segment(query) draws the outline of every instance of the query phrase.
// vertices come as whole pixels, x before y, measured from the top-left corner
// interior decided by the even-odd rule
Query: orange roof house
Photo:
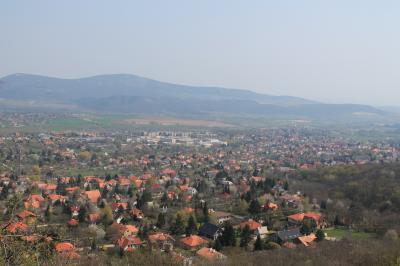
[[[299,213],[291,215],[288,216],[288,219],[289,223],[298,224],[302,222],[303,222],[304,219],[312,219],[316,222],[317,226],[319,226],[321,222],[322,218],[322,215],[317,213],[311,212],[307,212],[305,213]]]
[[[164,241],[174,241],[174,239],[169,234],[165,233],[158,232],[158,233],[153,234],[149,235],[149,238],[150,242],[155,243],[155,242]]]
[[[247,226],[249,227],[250,231],[254,231],[257,230],[257,229],[262,227],[263,226],[259,223],[251,219],[247,220],[249,221],[245,221],[239,224],[239,227],[242,229],[246,227]]]
[[[120,211],[118,210],[122,208],[122,209],[125,210],[128,208],[128,203],[126,202],[115,202],[111,204],[111,207],[114,212]]]
[[[173,237],[166,233],[159,232],[154,234],[149,235],[149,240],[152,245],[158,247],[163,250],[172,250],[174,241],[175,241]]]
[[[126,236],[119,239],[118,238],[117,244],[122,250],[129,251],[133,250],[141,246],[143,243],[141,239],[135,236]]]
[[[19,232],[25,232],[27,231],[29,227],[25,223],[21,222],[17,222],[15,223],[9,223],[5,228],[8,232],[13,234]]]
[[[132,225],[125,225],[124,234],[125,235],[136,235],[139,231],[139,230],[136,226]]]
[[[202,248],[196,252],[196,256],[198,256],[204,258],[208,260],[225,259],[226,257],[226,256],[219,252],[211,248],[204,247]]]
[[[201,247],[209,243],[209,241],[200,237],[196,235],[191,235],[191,236],[183,238],[180,240],[183,245],[183,247],[188,249],[192,249],[196,248]]]
[[[29,211],[25,210],[24,210],[22,211],[21,212],[17,214],[17,217],[22,221],[28,218],[35,218],[36,216],[37,215]]]
[[[277,210],[278,209],[278,205],[274,203],[270,202],[269,202],[267,206],[269,208],[267,209],[273,210]]]
[[[87,198],[93,203],[97,203],[100,198],[101,198],[101,194],[99,190],[94,190],[90,191],[86,191],[84,192]]]
[[[307,247],[313,244],[316,239],[317,239],[316,235],[312,233],[313,234],[302,236],[301,236],[297,238],[300,243]]]
[[[61,256],[68,259],[79,259],[80,257],[80,255],[75,251],[75,247],[72,243],[66,242],[60,242],[62,243],[57,243],[55,247],[56,250],[59,254]]]
[[[71,243],[67,242],[60,242],[62,243],[57,243],[55,246],[56,251],[60,253],[63,252],[68,252],[73,251],[75,250],[75,246]]]

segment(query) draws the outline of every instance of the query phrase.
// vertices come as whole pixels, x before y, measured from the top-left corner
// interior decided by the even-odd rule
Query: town
[[[96,254],[111,254],[121,258],[147,251],[164,254],[175,264],[179,265],[229,261],[232,250],[238,249],[245,253],[266,250],[273,252],[282,249],[295,250],[315,247],[324,242],[339,242],[344,234],[370,238],[379,236],[377,230],[370,230],[363,224],[329,206],[343,202],[313,192],[301,177],[324,168],[353,167],[394,164],[399,160],[400,146],[394,142],[377,140],[358,141],[335,135],[328,131],[303,127],[289,128],[263,129],[248,131],[197,129],[174,131],[77,131],[3,134],[0,138],[1,179],[0,184],[0,204],[4,232],[2,236],[9,260],[16,264],[25,259],[41,260],[50,257],[71,265]],[[391,224],[387,222],[382,235],[397,235],[395,222]],[[18,245],[35,247],[30,251],[17,249]],[[18,252],[25,252],[26,256],[20,257]]]

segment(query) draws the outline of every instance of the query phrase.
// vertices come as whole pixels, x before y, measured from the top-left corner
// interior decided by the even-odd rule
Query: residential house
[[[101,194],[99,190],[93,190],[89,191],[84,191],[84,194],[89,201],[95,204],[97,204],[98,200],[101,198]]]
[[[240,223],[239,226],[241,229],[246,228],[244,227],[248,226],[251,232],[254,232],[259,228],[263,227],[262,226],[261,224],[251,219],[248,220]]]
[[[164,251],[166,250],[171,251],[173,248],[175,240],[173,237],[166,233],[163,233],[160,232],[156,233],[149,235],[149,240],[153,247],[157,247]]]
[[[191,250],[194,249],[200,248],[207,245],[209,242],[209,241],[199,236],[195,235],[192,235],[181,239],[180,241],[183,247],[183,248]]]
[[[222,229],[216,225],[206,222],[199,228],[199,232],[198,232],[200,236],[203,236],[213,240],[216,240],[222,233]]]
[[[269,240],[277,243],[282,245],[283,243],[288,242],[292,242],[299,237],[302,236],[301,231],[300,233],[300,228],[296,228],[292,229],[280,231],[279,231],[270,235]]]
[[[117,240],[117,244],[120,249],[124,251],[132,251],[142,246],[143,245],[143,241],[138,237],[134,236],[124,236]]]
[[[212,211],[212,216],[215,217],[216,220],[218,224],[222,224],[226,222],[231,220],[232,216],[232,214],[227,212],[219,211],[214,211],[213,213]]]

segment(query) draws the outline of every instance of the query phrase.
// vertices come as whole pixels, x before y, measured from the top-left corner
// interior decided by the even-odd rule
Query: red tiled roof
[[[315,235],[316,234],[311,234],[309,235],[298,237],[298,239],[303,245],[307,247],[311,245],[317,238]]]
[[[28,217],[36,217],[36,214],[33,213],[29,211],[25,210],[16,215],[21,219],[24,219]]]
[[[29,227],[25,223],[19,222],[15,222],[17,223],[10,223],[6,226],[6,230],[11,233],[16,233],[18,231],[27,231]]]
[[[251,219],[248,219],[250,220],[240,223],[239,227],[243,229],[243,227],[244,229],[247,225],[251,231],[257,230],[259,228],[263,226],[259,223]]]
[[[128,237],[123,237],[118,240],[117,243],[120,248],[125,249],[127,247],[132,245],[137,246],[141,245],[143,243],[141,239],[135,236],[126,236]]]
[[[75,246],[71,243],[67,242],[60,242],[62,243],[57,243],[55,247],[56,251],[61,253],[62,252],[66,252],[73,251],[75,250]]]
[[[200,237],[196,235],[191,235],[191,236],[183,238],[180,241],[187,246],[192,248],[195,247],[205,244],[207,244],[209,241]]]
[[[85,194],[89,200],[93,203],[97,203],[98,199],[102,196],[101,195],[99,190],[94,190],[90,191],[85,191]]]
[[[154,233],[156,234],[149,235],[149,238],[150,242],[165,241],[170,240],[174,240],[169,234],[163,233]]]

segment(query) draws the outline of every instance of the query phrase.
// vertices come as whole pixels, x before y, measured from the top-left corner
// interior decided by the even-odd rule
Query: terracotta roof
[[[133,234],[135,234],[139,232],[139,230],[136,226],[132,225],[125,225],[125,230],[123,231],[128,232],[129,232]]]
[[[150,242],[165,241],[170,240],[174,241],[174,240],[169,234],[163,233],[154,233],[156,234],[149,235],[149,238]]]
[[[257,230],[259,228],[263,226],[259,223],[251,219],[248,219],[250,220],[240,223],[239,227],[243,229],[243,227],[244,229],[247,225],[251,231]]]
[[[302,220],[303,222],[304,217],[304,213],[296,213],[298,214],[289,215],[288,218],[293,220],[301,222]]]
[[[19,222],[15,222],[17,223],[10,223],[6,226],[6,230],[11,233],[16,233],[18,231],[27,231],[29,227],[25,223]]]
[[[274,210],[278,209],[278,205],[274,203],[270,202],[268,204],[268,208]]]
[[[143,243],[141,239],[135,236],[126,236],[128,237],[123,237],[118,240],[117,243],[119,247],[124,249],[128,246],[134,245],[137,246],[142,244]]]
[[[183,238],[180,241],[184,244],[189,247],[196,247],[205,244],[207,244],[209,241],[200,237],[196,235],[191,235],[191,236]]]
[[[56,251],[61,253],[62,252],[66,252],[73,251],[75,250],[75,246],[71,243],[67,242],[60,242],[62,243],[57,243],[55,246]]]
[[[45,199],[41,196],[43,195],[37,194],[32,194],[30,197],[30,199],[34,201],[43,202],[44,200]]]
[[[29,211],[25,210],[16,215],[21,219],[24,219],[28,217],[36,217],[36,214],[33,213]]]
[[[305,235],[305,236],[298,237],[298,239],[303,245],[307,247],[311,245],[317,238],[314,233],[309,235]]]
[[[93,203],[97,203],[98,199],[102,196],[101,195],[99,190],[94,190],[90,191],[85,191],[85,194],[89,200]]]
[[[288,218],[292,219],[293,220],[301,222],[305,218],[309,218],[313,219],[318,223],[321,219],[322,215],[317,213],[311,212],[307,212],[305,213],[299,213],[288,216]]]

